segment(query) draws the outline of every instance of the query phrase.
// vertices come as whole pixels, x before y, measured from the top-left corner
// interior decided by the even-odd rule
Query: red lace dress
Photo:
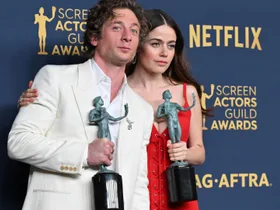
[[[169,140],[169,136],[167,127],[160,135],[154,125],[153,126],[149,144],[147,148],[148,156],[148,175],[149,181],[150,203],[150,210],[198,210],[198,202],[196,201],[185,202],[179,205],[175,206],[168,206],[168,192],[166,176],[166,168],[172,163],[169,158],[167,150],[167,140]],[[188,141],[189,135],[189,131],[191,115],[191,110],[186,112],[179,112],[178,116],[182,130],[182,141]],[[183,85],[184,91],[183,89],[185,101],[184,107],[188,107],[188,103],[186,97],[186,84]]]

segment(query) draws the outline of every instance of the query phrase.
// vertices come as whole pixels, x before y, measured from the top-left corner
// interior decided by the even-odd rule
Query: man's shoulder
[[[55,75],[65,77],[69,76],[74,73],[75,74],[76,74],[79,67],[79,66],[86,65],[87,65],[89,61],[85,61],[87,62],[72,64],[49,64],[45,65],[39,70],[37,74],[46,75],[50,75],[48,76]]]
[[[60,73],[60,74],[65,72],[77,69],[77,68],[79,64],[74,64],[62,65],[46,64],[48,65],[44,65],[39,71],[41,72],[52,73]]]
[[[74,64],[60,65],[48,64],[42,67],[37,73],[35,77],[35,80],[40,81],[50,81],[59,85],[66,84],[76,84],[77,82],[79,66],[80,66],[87,63],[85,62],[83,63]]]

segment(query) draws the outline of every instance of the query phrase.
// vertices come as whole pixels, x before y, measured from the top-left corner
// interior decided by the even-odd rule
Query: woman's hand
[[[186,159],[186,157],[188,150],[186,143],[186,142],[183,141],[172,144],[170,139],[169,141],[168,139],[167,144],[169,156],[171,161],[175,161],[184,160]]]
[[[36,89],[31,89],[33,82],[34,81],[30,81],[28,87],[28,89],[23,92],[20,97],[18,101],[18,108],[19,108],[29,105],[29,104],[34,102],[38,96],[38,90]]]

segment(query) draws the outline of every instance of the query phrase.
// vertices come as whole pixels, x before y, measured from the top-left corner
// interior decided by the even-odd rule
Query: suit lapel
[[[76,86],[74,84],[72,87],[76,102],[80,115],[87,140],[90,142],[93,140],[92,131],[94,130],[93,134],[97,132],[97,126],[87,126],[89,125],[88,114],[93,107],[92,102],[97,93],[97,87],[98,89],[97,83],[93,77],[92,73],[92,69],[91,60],[89,60],[84,63],[78,65],[78,82]]]
[[[129,108],[128,115],[126,118],[122,119],[120,125],[118,134],[117,147],[117,152],[116,171],[122,174],[122,166],[125,165],[125,159],[128,153],[130,153],[131,146],[134,136],[135,133],[133,129],[134,127],[132,123],[132,128],[130,131],[128,128],[129,122],[128,124],[127,119],[131,120],[131,121],[135,122],[137,117],[137,113],[131,108],[134,106],[133,102],[133,98],[132,91],[128,85],[125,87],[124,94],[122,104],[122,111],[121,116],[123,116],[125,111],[123,106],[127,103]]]
[[[116,171],[122,175],[122,167],[125,167],[126,159],[131,152],[131,149],[135,136],[141,136],[143,131],[139,128],[142,128],[141,115],[136,108],[140,106],[135,100],[135,94],[129,86],[127,85],[124,89],[123,97],[122,101],[121,116],[123,116],[125,111],[123,106],[127,103],[129,107],[129,111],[127,117],[121,120],[119,129],[117,142],[116,163]],[[97,81],[93,78],[91,60],[90,60],[82,64],[78,65],[78,84],[72,86],[72,88],[83,125],[85,134],[88,142],[91,142],[98,135],[96,135],[98,128],[97,126],[89,126],[88,113],[89,115],[90,110],[94,108],[92,104],[93,99],[97,96]],[[128,129],[129,123],[127,122],[127,118],[133,122],[131,131]]]

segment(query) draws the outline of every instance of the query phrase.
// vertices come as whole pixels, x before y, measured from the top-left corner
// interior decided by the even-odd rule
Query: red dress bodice
[[[168,206],[168,192],[166,176],[166,168],[172,164],[169,158],[167,147],[167,140],[169,140],[168,127],[161,133],[158,132],[157,129],[153,126],[149,144],[147,148],[148,158],[148,172],[150,199],[150,210],[198,210],[198,202],[196,201],[185,202],[179,205],[175,206]],[[189,132],[191,115],[191,111],[182,112],[177,113],[182,130],[182,136],[181,140],[187,142],[189,138]],[[185,101],[184,107],[189,107],[186,96],[186,84],[183,85],[184,91],[183,90]]]

